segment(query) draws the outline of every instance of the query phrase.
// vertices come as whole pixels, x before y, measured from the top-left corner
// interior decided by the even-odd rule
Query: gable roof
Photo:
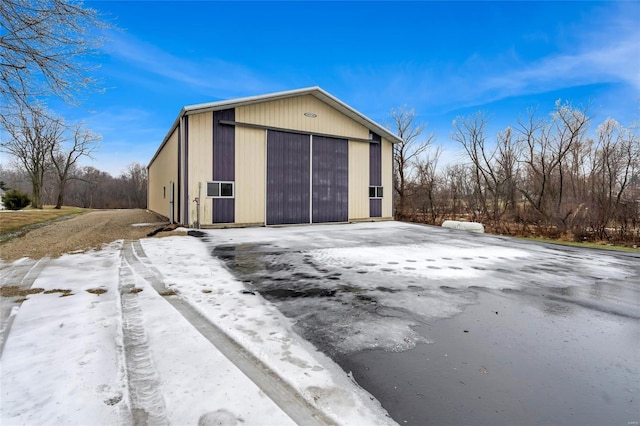
[[[393,143],[401,143],[402,139],[397,136],[381,125],[351,107],[317,86],[304,88],[253,96],[213,102],[197,104],[183,107],[154,156],[149,164],[153,162],[177,126],[181,117],[191,114],[228,109],[259,103],[293,97],[307,95],[311,95],[377,134],[383,137]]]
[[[207,103],[193,105],[184,107],[183,110],[186,114],[220,110],[244,106],[263,102],[276,100],[305,95],[310,95],[320,100],[377,134],[387,139],[393,143],[399,143],[403,141],[387,129],[346,104],[317,86],[311,87],[261,95]]]

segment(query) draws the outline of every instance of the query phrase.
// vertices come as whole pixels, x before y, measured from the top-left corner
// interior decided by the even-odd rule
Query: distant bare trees
[[[470,181],[473,186],[471,204],[474,218],[481,217],[486,221],[490,221],[494,227],[500,227],[505,214],[513,212],[516,206],[516,185],[519,173],[518,160],[520,149],[515,142],[512,129],[509,127],[498,133],[494,141],[489,141],[486,132],[487,119],[484,113],[480,112],[470,117],[460,117],[453,122],[454,130],[451,138],[462,146],[470,162]]]
[[[438,172],[438,163],[441,153],[441,148],[437,146],[434,150],[427,152],[415,161],[415,178],[411,185],[414,193],[411,205],[413,213],[421,215],[429,218],[429,222],[434,223],[438,216],[439,200],[438,187],[441,179]]]
[[[585,215],[589,225],[603,239],[606,235],[608,226],[613,223],[620,224],[619,232],[624,234],[631,228],[638,226],[638,214],[634,215],[634,211],[640,203],[640,193],[638,189],[640,178],[640,138],[629,129],[624,128],[615,119],[608,119],[597,128],[598,138],[594,145],[591,157],[590,171],[587,181],[592,200],[589,214]],[[635,200],[628,196],[635,193]]]
[[[132,163],[118,177],[90,166],[80,167],[76,165],[72,169],[73,179],[69,179],[65,190],[64,205],[101,209],[146,208],[146,169],[144,165],[137,163]],[[29,178],[21,169],[6,169],[0,168],[0,180],[5,183],[6,188],[17,189],[23,192],[30,193],[31,189]],[[46,175],[41,198],[42,204],[51,205],[56,203],[58,196],[57,182],[54,170],[49,170]],[[135,170],[141,180],[134,184],[129,173],[130,169]]]
[[[580,149],[585,143],[585,133],[588,128],[589,120],[585,111],[575,108],[568,104],[562,104],[558,101],[549,121],[538,120],[533,113],[525,120],[519,122],[519,141],[523,146],[523,161],[526,184],[521,186],[520,192],[525,198],[539,220],[556,227],[560,233],[567,230],[569,220],[578,207],[575,197],[571,192],[571,171],[576,169],[573,162],[580,161]]]
[[[78,160],[83,157],[91,157],[92,154],[98,147],[97,143],[101,140],[100,136],[87,129],[81,124],[76,124],[67,129],[67,136],[55,145],[51,147],[50,154],[50,158],[53,170],[55,173],[58,189],[58,193],[55,208],[59,209],[63,206],[66,189],[70,180],[76,178],[73,173],[76,169]]]
[[[607,119],[589,134],[591,120],[586,109],[558,101],[549,115],[541,116],[534,112],[526,113],[516,124],[492,135],[487,134],[488,117],[483,113],[457,118],[453,124],[452,138],[464,150],[466,161],[438,169],[437,164],[438,152],[424,151],[411,161],[411,172],[405,182],[404,219],[437,224],[448,218],[481,221],[491,232],[557,237],[561,236],[582,240],[626,241],[640,244],[640,139],[637,128],[626,128],[612,118]]]
[[[65,129],[61,122],[46,115],[44,109],[39,107],[29,109],[25,107],[19,107],[19,112],[2,120],[5,128],[9,136],[8,140],[2,142],[0,146],[3,151],[12,155],[16,160],[18,166],[22,167],[29,177],[31,184],[31,199],[33,208],[42,208],[42,193],[45,180],[45,175],[50,164],[50,157],[51,153],[59,143]]]
[[[147,168],[139,163],[131,163],[125,169],[120,178],[124,184],[123,187],[124,191],[123,192],[124,198],[127,200],[128,208],[146,208],[147,196],[147,185],[148,183]]]
[[[0,143],[0,150],[11,154],[15,160],[17,166],[25,170],[31,183],[32,204],[33,208],[43,208],[42,198],[46,179],[53,173],[57,186],[57,195],[56,208],[61,208],[64,200],[64,194],[69,180],[73,178],[72,171],[81,157],[90,157],[97,147],[97,143],[101,138],[90,131],[85,129],[82,124],[67,126],[62,118],[56,116],[37,104],[29,108],[21,106],[17,108],[17,113],[2,117],[3,126],[7,132],[9,137]]]

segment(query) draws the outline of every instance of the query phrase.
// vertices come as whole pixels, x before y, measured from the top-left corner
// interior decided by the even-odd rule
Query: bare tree
[[[448,199],[447,208],[443,215],[445,219],[447,217],[453,219],[458,219],[465,211],[474,210],[472,201],[473,199],[473,187],[471,176],[471,168],[466,164],[454,164],[447,166],[444,170],[444,178],[443,176],[444,185],[443,192]]]
[[[563,104],[558,100],[550,120],[545,122],[536,118],[535,113],[531,113],[526,121],[520,120],[518,129],[519,134],[518,139],[523,151],[523,159],[526,184],[521,187],[520,191],[534,211],[543,222],[556,227],[562,233],[567,227],[567,221],[575,212],[578,206],[574,204],[565,202],[565,191],[569,187],[566,174],[572,168],[570,164],[572,149],[580,144],[584,143],[584,135],[588,128],[590,120],[585,110],[574,108],[569,103]]]
[[[479,112],[474,115],[467,117],[458,117],[453,121],[454,131],[452,135],[453,140],[461,144],[470,160],[473,173],[474,195],[478,208],[485,217],[489,217],[489,210],[488,199],[490,193],[495,201],[496,175],[492,167],[495,154],[495,147],[489,148],[486,139],[485,131],[487,120],[483,112]]]
[[[111,204],[111,197],[120,197],[121,194],[111,190],[111,184],[115,179],[107,173],[90,166],[80,168],[75,179],[69,182],[69,197],[72,204],[86,208],[107,208],[116,207]]]
[[[4,168],[0,169],[0,179],[5,183],[6,187],[5,189],[15,189],[21,192],[28,193],[31,189],[30,179],[26,173],[21,169],[12,168]]]
[[[10,138],[0,144],[1,149],[14,157],[20,167],[25,170],[30,178],[32,189],[32,207],[37,208],[42,208],[42,191],[45,180],[45,175],[50,165],[50,153],[63,137],[64,125],[60,120],[50,118],[50,114],[41,107],[37,106],[29,109],[20,107],[19,113],[14,115],[9,119],[4,120],[4,126]]]
[[[3,29],[0,33],[0,92],[2,108],[2,114],[6,115],[13,111],[16,105],[22,108],[32,106],[36,99],[53,95],[71,104],[76,103],[79,94],[93,86],[95,80],[88,75],[96,66],[87,60],[102,44],[102,39],[96,31],[109,27],[100,17],[96,10],[83,7],[82,1],[58,0],[1,0],[0,5],[0,15]]]
[[[630,129],[626,129],[613,119],[609,118],[597,128],[598,139],[596,145],[592,171],[590,179],[591,183],[593,204],[592,212],[590,216],[592,228],[596,230],[600,238],[607,238],[607,229],[615,219],[623,229],[626,224],[627,215],[624,208],[628,204],[634,204],[635,200],[626,197],[634,172],[637,172],[638,162],[638,137]]]
[[[391,122],[387,127],[394,132],[402,139],[401,143],[394,144],[393,150],[394,170],[394,188],[397,199],[396,206],[396,218],[401,219],[408,217],[405,207],[405,203],[407,186],[411,173],[411,169],[415,166],[415,161],[422,153],[426,151],[434,139],[434,133],[429,134],[424,140],[420,141],[419,139],[426,126],[424,123],[415,123],[415,113],[414,109],[408,109],[406,105],[401,107],[391,110],[390,115]]]
[[[451,138],[462,145],[470,161],[474,191],[475,204],[483,217],[491,221],[496,228],[500,227],[503,216],[507,211],[515,208],[517,170],[517,150],[513,141],[512,130],[510,126],[498,133],[494,142],[487,141],[486,132],[487,119],[484,113],[480,112],[468,117],[460,117],[453,121],[454,131]]]
[[[513,138],[513,131],[511,127],[507,127],[504,131],[497,133],[497,154],[496,158],[497,164],[497,177],[496,181],[498,184],[497,193],[501,199],[503,206],[505,212],[509,212],[513,218],[517,215],[517,189],[520,182],[520,173],[518,160],[520,156],[519,148]]]
[[[417,207],[416,209],[421,216],[420,222],[424,222],[432,224],[436,224],[439,212],[439,207],[437,198],[438,194],[438,186],[441,180],[438,174],[438,162],[442,151],[442,147],[437,147],[434,152],[427,155],[416,161],[416,174],[414,198],[416,198],[413,204]]]
[[[68,182],[72,177],[70,173],[76,166],[78,161],[81,157],[87,157],[91,158],[91,155],[98,147],[97,143],[101,140],[100,136],[87,129],[80,123],[68,129],[70,135],[67,139],[68,142],[66,148],[64,143],[59,143],[50,147],[50,159],[55,172],[58,193],[55,208],[60,209],[64,202],[65,191]]]
[[[147,200],[147,169],[144,165],[137,163],[132,163],[127,166],[125,172],[121,175],[121,179],[124,183],[124,194],[128,202],[127,208],[146,208]]]

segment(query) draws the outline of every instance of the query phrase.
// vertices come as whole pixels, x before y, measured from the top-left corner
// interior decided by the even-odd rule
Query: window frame
[[[369,199],[383,199],[384,195],[383,186],[379,186],[371,185],[369,187]],[[374,196],[371,196],[371,191],[374,190]]]
[[[207,181],[206,192],[206,198],[214,198],[235,199],[235,181]],[[231,184],[231,195],[222,195],[222,184]],[[209,195],[209,185],[211,184],[217,185],[218,189],[218,195]]]

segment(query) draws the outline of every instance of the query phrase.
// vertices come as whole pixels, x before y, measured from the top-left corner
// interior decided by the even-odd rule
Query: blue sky
[[[130,162],[148,163],[182,106],[317,85],[381,124],[387,122],[390,109],[404,105],[415,109],[418,120],[428,123],[427,132],[435,132],[437,143],[446,149],[441,161],[456,161],[458,148],[450,139],[451,123],[456,116],[467,116],[480,110],[489,114],[491,134],[515,122],[529,108],[537,108],[541,114],[548,114],[558,98],[580,105],[589,105],[594,127],[610,115],[627,127],[640,118],[640,2],[350,2],[265,2],[90,1],[85,4],[99,10],[121,30],[110,32],[99,60],[101,67],[96,73],[106,91],[87,96],[79,108],[58,107],[60,112],[77,120],[85,120],[88,126],[105,137],[95,160],[84,163],[117,175]]]

